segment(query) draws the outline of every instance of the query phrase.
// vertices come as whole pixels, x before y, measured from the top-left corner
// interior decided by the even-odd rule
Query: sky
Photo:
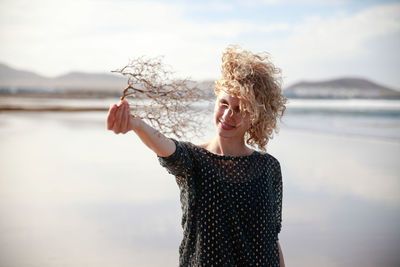
[[[341,77],[361,77],[400,90],[400,1],[354,0],[225,0],[179,1],[83,0],[76,1],[44,0],[0,0],[0,62],[18,69],[33,71],[44,76],[53,77],[73,71],[94,72],[108,72],[125,66],[129,60],[141,56],[154,57],[163,55],[165,63],[175,71],[177,77],[186,77],[198,80],[215,79],[220,76],[221,54],[226,47],[233,44],[255,53],[268,52],[273,63],[282,70],[284,87],[300,81],[319,81]]]

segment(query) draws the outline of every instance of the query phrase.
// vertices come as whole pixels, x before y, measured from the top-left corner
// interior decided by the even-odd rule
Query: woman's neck
[[[217,136],[212,140],[205,144],[205,148],[211,152],[215,154],[221,155],[236,156],[243,156],[252,154],[254,151],[246,146],[244,140],[234,140]]]

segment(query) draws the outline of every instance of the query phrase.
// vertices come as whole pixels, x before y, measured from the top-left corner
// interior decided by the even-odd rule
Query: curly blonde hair
[[[278,118],[282,119],[285,111],[287,99],[283,93],[281,86],[282,82],[280,69],[275,67],[270,61],[270,57],[268,53],[254,54],[237,46],[228,46],[222,56],[222,77],[216,81],[214,93],[218,96],[221,90],[231,95],[240,99],[240,109],[242,116],[250,114],[250,127],[246,134],[246,143],[252,146],[257,145],[260,150],[265,151],[268,141],[273,138],[273,130],[278,134],[279,130],[277,123]]]

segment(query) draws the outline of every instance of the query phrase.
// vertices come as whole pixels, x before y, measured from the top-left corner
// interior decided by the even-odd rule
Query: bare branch
[[[201,134],[203,129],[200,108],[193,105],[204,99],[204,95],[195,83],[187,79],[182,80],[173,78],[172,73],[162,62],[161,57],[153,58],[140,57],[130,61],[128,65],[118,70],[112,71],[128,77],[127,83],[128,85],[123,91],[122,100],[128,97],[131,108],[135,115],[144,119],[150,123],[153,127],[167,135],[171,134],[179,138],[188,134],[197,136]]]

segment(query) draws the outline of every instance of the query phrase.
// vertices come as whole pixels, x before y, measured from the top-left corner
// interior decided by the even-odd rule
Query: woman
[[[277,119],[284,115],[286,99],[282,92],[278,75],[280,71],[269,61],[266,55],[253,54],[234,46],[227,48],[222,57],[222,76],[216,83],[215,89],[216,99],[214,114],[214,121],[217,131],[214,139],[199,145],[167,138],[138,118],[130,114],[128,102],[124,101],[110,108],[107,120],[107,128],[117,133],[126,133],[132,129],[149,148],[157,154],[160,162],[175,177],[181,193],[183,238],[179,249],[180,255],[180,266],[285,266],[278,238],[281,227],[282,201],[282,179],[279,161],[271,155],[265,152],[267,143],[277,129]],[[254,150],[255,145],[261,152]]]

